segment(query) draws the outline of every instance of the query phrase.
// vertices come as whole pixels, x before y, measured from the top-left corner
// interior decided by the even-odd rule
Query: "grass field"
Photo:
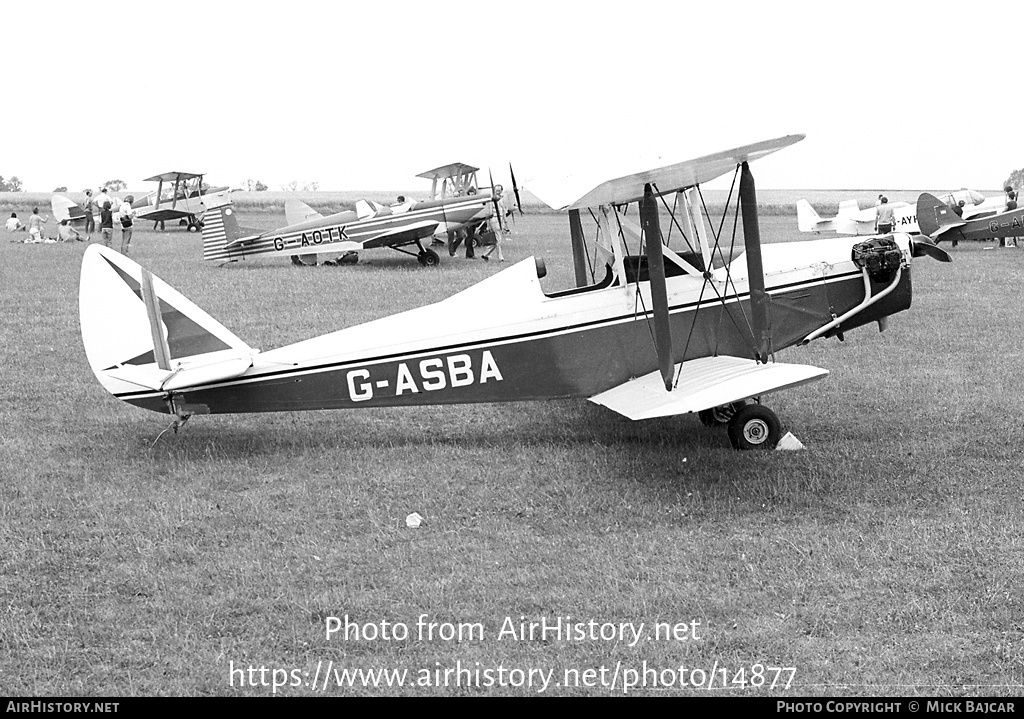
[[[276,680],[285,695],[321,693],[334,694],[621,694],[627,678],[669,685],[630,692],[707,695],[708,689],[678,684],[714,676],[713,694],[1018,696],[1024,687],[1022,474],[1024,437],[1020,282],[1024,252],[961,243],[950,266],[923,259],[914,262],[915,305],[880,334],[871,326],[779,356],[831,369],[826,381],[771,396],[768,403],[808,449],[802,452],[737,453],[721,431],[705,428],[692,416],[635,423],[585,401],[309,413],[195,417],[175,436],[165,417],[120,403],[102,390],[85,360],[78,329],[77,290],[82,245],[1,244],[3,307],[0,318],[4,389],[0,399],[0,686],[10,695],[269,695]],[[271,348],[446,297],[501,268],[456,257],[429,271],[396,252],[370,251],[353,267],[296,268],[278,259],[216,268],[201,262],[201,239],[183,232],[136,232],[132,255],[255,347]],[[510,260],[543,255],[549,269],[546,288],[568,287],[572,270],[564,215],[527,215],[504,250]],[[643,639],[573,638],[511,636],[502,625],[570,617],[570,623],[644,623]],[[342,669],[407,670],[403,687],[339,681]],[[763,217],[764,241],[798,240],[793,217]],[[326,637],[328,622],[348,616],[363,635]],[[242,224],[271,227],[278,218],[252,212]],[[678,625],[676,638],[655,637],[656,623]],[[413,511],[425,519],[415,530],[404,523]]]

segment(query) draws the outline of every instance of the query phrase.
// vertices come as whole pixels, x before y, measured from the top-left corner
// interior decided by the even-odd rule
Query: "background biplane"
[[[388,206],[360,199],[353,209],[325,216],[297,199],[286,201],[286,226],[271,231],[247,230],[238,226],[231,209],[229,195],[222,198],[203,229],[204,259],[214,261],[233,261],[260,254],[288,255],[295,264],[318,264],[322,257],[340,253],[354,261],[358,250],[388,248],[416,257],[422,266],[436,266],[440,260],[438,253],[424,244],[435,238],[443,238],[450,232],[465,229],[470,236],[494,214],[495,206],[491,194],[481,189],[476,178],[477,168],[455,162],[418,175],[432,180],[431,199],[422,201],[408,200]]]
[[[604,182],[583,194],[548,195],[554,207],[568,210],[578,287],[548,294],[542,290],[543,262],[529,258],[440,302],[265,352],[253,349],[194,304],[132,260],[99,245],[88,247],[82,264],[80,302],[82,337],[89,363],[104,388],[125,402],[173,416],[175,428],[193,414],[255,412],[587,398],[635,420],[696,412],[707,425],[727,424],[732,445],[743,449],[772,447],[782,435],[779,419],[756,400],[769,393],[823,378],[827,369],[775,362],[775,352],[877,321],[911,306],[910,258],[926,254],[948,262],[948,255],[928,241],[897,234],[864,241],[844,238],[760,246],[755,189],[748,163],[800,140],[803,135],[791,135]],[[709,230],[698,185],[732,171],[740,189],[731,234],[722,231],[729,209]],[[581,213],[596,221],[594,263],[590,258]],[[741,235],[743,252],[733,261],[722,243]],[[669,214],[669,236],[661,233],[662,214]],[[626,212],[639,203],[639,222]]]
[[[166,172],[146,179],[145,182],[158,182],[158,189],[134,201],[131,206],[137,210],[136,220],[141,221],[163,222],[176,220],[191,233],[202,229],[202,217],[206,209],[203,198],[227,191],[228,187],[208,187],[203,184],[203,174],[179,172]],[[63,195],[55,193],[50,200],[54,218],[59,222],[66,218],[75,226],[85,221],[85,213],[81,206]],[[99,214],[94,217],[97,227],[99,226]],[[118,206],[112,208],[116,214]]]

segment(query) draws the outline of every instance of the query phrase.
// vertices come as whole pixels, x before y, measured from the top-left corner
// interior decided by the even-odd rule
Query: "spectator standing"
[[[100,225],[101,236],[103,241],[104,246],[109,247],[111,246],[113,228],[113,215],[111,202],[107,201],[102,206],[100,213],[101,220]]]
[[[892,232],[894,221],[894,211],[891,205],[889,205],[887,197],[882,196],[876,214],[876,234],[887,234]]]
[[[91,189],[87,189],[85,201],[83,207],[85,214],[85,224],[84,231],[87,236],[95,231],[95,222],[94,215],[98,213],[99,206],[93,197]]]
[[[121,245],[121,253],[128,256],[133,232],[133,228],[136,212],[132,207],[134,200],[133,195],[128,195],[121,204],[118,213],[118,218],[121,225],[122,240]]]

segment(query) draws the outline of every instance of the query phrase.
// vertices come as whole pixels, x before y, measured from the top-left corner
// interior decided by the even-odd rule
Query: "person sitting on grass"
[[[71,226],[68,219],[62,219],[57,229],[58,233],[57,240],[61,242],[80,241],[85,241],[89,238],[84,238],[75,228]]]

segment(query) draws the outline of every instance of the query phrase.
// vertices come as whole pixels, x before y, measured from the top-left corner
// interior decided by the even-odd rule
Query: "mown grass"
[[[915,304],[881,335],[870,327],[779,356],[832,369],[827,381],[771,396],[769,404],[808,448],[805,452],[736,453],[721,432],[702,427],[692,416],[635,423],[584,401],[193,418],[179,434],[163,434],[167,418],[118,403],[97,384],[80,349],[76,298],[81,246],[3,244],[4,290],[0,349],[5,389],[0,398],[0,547],[0,685],[12,695],[269,694],[270,687],[241,687],[228,668],[251,665],[314,672],[319,661],[349,667],[433,669],[451,667],[577,669],[613,666],[736,670],[756,664],[797,668],[791,689],[713,691],[787,695],[1019,695],[1022,684],[1022,444],[1019,280],[1024,254],[961,243],[953,265],[914,262]],[[133,256],[251,343],[265,349],[443,298],[498,269],[456,257],[429,271],[395,252],[366,252],[356,267],[299,268],[274,260],[218,267],[201,263],[200,238],[181,232],[141,232],[133,243]],[[700,642],[497,641],[502,619],[568,616],[579,622],[700,622]],[[325,620],[346,615],[360,623],[483,622],[487,635],[462,642],[326,640]],[[564,217],[536,215],[518,220],[507,257],[545,256],[550,288],[568,286],[572,272]],[[527,694],[530,688],[332,688],[328,694]],[[765,218],[765,241],[796,238],[792,218]],[[610,688],[557,687],[550,694],[610,694]],[[277,218],[254,212],[242,224],[273,226]],[[410,511],[426,518],[417,530],[404,526]],[[284,694],[313,693],[304,686],[282,688]]]

